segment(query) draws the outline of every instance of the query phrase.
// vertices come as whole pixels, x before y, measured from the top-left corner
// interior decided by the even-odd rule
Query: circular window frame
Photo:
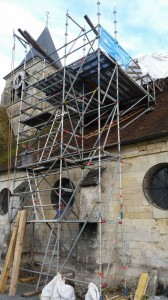
[[[157,174],[163,169],[167,168],[168,170],[168,163],[164,162],[166,163],[160,163],[156,165],[155,165],[148,170],[145,175],[143,181],[143,191],[146,198],[149,203],[154,206],[158,208],[159,209],[164,210],[168,210],[168,200],[167,203],[167,207],[165,208],[161,206],[160,206],[156,203],[156,199],[153,198],[153,195],[151,195],[149,189],[152,182],[153,177]]]

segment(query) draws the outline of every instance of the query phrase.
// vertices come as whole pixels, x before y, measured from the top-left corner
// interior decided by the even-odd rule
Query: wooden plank
[[[21,212],[18,212],[16,219],[16,221],[13,227],[12,235],[11,237],[9,246],[5,261],[0,281],[0,293],[3,293],[5,289],[6,284],[8,277],[10,269],[12,264],[14,253],[16,243],[18,228],[20,217]]]
[[[22,297],[27,297],[25,298],[31,297],[37,295],[39,295],[41,292],[41,290],[36,290],[38,291],[34,291],[26,292],[21,294]]]
[[[113,300],[119,298],[119,295],[114,295],[116,296],[113,296],[107,299],[109,300]]]
[[[141,274],[138,284],[135,295],[134,300],[141,300],[142,298],[145,294],[147,287],[149,279],[149,277],[148,273],[141,273]]]
[[[111,298],[110,295],[107,296],[107,295],[105,295],[106,300],[123,300],[123,299],[126,300],[126,298],[125,297],[123,297],[123,295],[122,296],[121,295],[112,296]],[[109,297],[110,297],[110,298]]]
[[[19,275],[19,270],[21,258],[22,249],[24,236],[26,221],[27,216],[26,215],[26,210],[22,210],[21,212],[19,224],[17,237],[15,250],[14,257],[13,265],[12,270],[11,279],[10,283],[9,296],[14,296],[16,293],[17,284]]]
[[[30,282],[37,280],[38,277],[36,276],[28,276],[30,277],[20,278],[19,277],[19,281],[23,283]]]

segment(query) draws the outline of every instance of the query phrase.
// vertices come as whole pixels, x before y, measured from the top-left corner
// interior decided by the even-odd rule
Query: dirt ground
[[[15,296],[11,297],[8,294],[8,290],[3,294],[0,295],[0,300],[27,300],[25,299],[30,300],[40,300],[40,299],[39,295],[34,296],[32,297],[26,298],[20,295],[23,293],[28,292],[29,292],[33,290],[32,287],[30,287],[22,285],[19,284],[17,287],[17,292]]]

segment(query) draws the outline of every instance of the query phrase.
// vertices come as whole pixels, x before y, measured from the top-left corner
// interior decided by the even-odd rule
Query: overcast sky
[[[18,29],[27,30],[36,40],[45,27],[46,19],[45,13],[49,10],[49,29],[53,38],[56,48],[61,46],[64,42],[65,26],[65,16],[67,9],[70,15],[83,27],[85,23],[83,16],[87,14],[94,24],[97,25],[97,0],[13,0],[0,0],[0,18],[1,22],[0,31],[0,93],[1,95],[5,82],[2,78],[11,71],[13,40],[13,29],[16,34]],[[101,24],[110,34],[114,36],[113,11],[115,5],[117,12],[117,21],[118,41],[122,46],[133,58],[141,56],[145,54],[160,53],[168,54],[168,0],[100,0]],[[16,68],[22,60],[24,56],[24,49],[16,42],[15,49],[16,47],[14,63]]]

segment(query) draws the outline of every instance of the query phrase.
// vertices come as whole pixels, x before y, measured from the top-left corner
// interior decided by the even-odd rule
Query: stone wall
[[[12,200],[11,196],[9,200],[10,200],[8,208],[8,212],[5,214],[0,214],[0,267],[4,260],[9,244],[11,233],[11,224],[10,222],[11,220],[17,212],[18,207],[19,205],[19,201],[20,201],[19,197],[15,197],[12,203],[11,198]],[[12,196],[13,190],[13,174],[11,173],[10,175],[6,173],[0,173],[0,192],[4,189],[9,189]],[[25,236],[24,242],[25,252],[27,248],[28,249],[30,250],[30,234],[28,234],[29,231],[27,227],[27,230]],[[17,186],[22,182],[22,178],[25,176],[23,172],[19,172],[17,175],[17,181],[16,186]],[[12,206],[14,208],[11,210]],[[5,200],[8,201],[8,199]]]
[[[81,235],[76,247],[73,252],[66,266],[67,270],[75,271],[77,278],[86,281],[92,280],[98,283],[99,279],[98,273],[99,271],[99,253],[100,243],[102,243],[102,256],[103,280],[109,283],[114,279],[118,279],[122,280],[124,273],[123,268],[126,264],[126,271],[128,278],[134,278],[140,275],[140,273],[154,269],[158,270],[159,281],[160,280],[167,284],[168,266],[168,211],[160,209],[149,203],[144,194],[143,189],[143,180],[147,171],[156,164],[168,162],[167,154],[168,152],[168,139],[161,139],[122,147],[122,176],[124,217],[123,224],[119,224],[118,214],[120,206],[119,187],[119,174],[117,175],[114,188],[114,175],[117,165],[113,162],[102,162],[105,169],[102,175],[102,242],[99,238],[99,225],[96,219],[98,200],[98,190],[96,186],[92,187],[82,187],[78,188],[71,214],[69,218],[74,220],[74,213],[82,219],[90,210],[90,203],[96,203],[92,221],[87,224]],[[34,260],[40,262],[43,258],[50,232],[50,230],[45,224],[35,224],[35,239],[33,245],[32,236],[33,228],[32,224],[27,225],[24,251],[30,252],[33,246],[33,254]],[[61,234],[60,238],[63,245],[60,249],[60,262],[63,263],[69,251],[72,247],[84,223],[82,221],[78,223],[61,224]],[[72,183],[76,186],[82,173],[81,168],[75,168],[69,170]],[[51,204],[51,191],[43,191],[42,200],[44,204]],[[56,214],[55,208],[51,205],[47,208],[47,218],[54,218]],[[52,187],[59,178],[59,174],[54,174],[49,176],[47,179]],[[0,222],[2,230],[1,237],[7,223],[6,216],[0,216]],[[112,251],[111,262],[108,276],[106,277],[107,268],[111,251]],[[1,177],[1,187],[7,185],[7,177]],[[39,187],[44,190],[48,189],[49,185],[45,182]],[[123,243],[124,241],[125,263],[123,259]],[[65,170],[62,177],[68,177]],[[56,254],[53,263],[56,266]],[[95,163],[94,168],[98,167]],[[52,241],[55,242],[54,236]]]
[[[2,258],[3,261],[3,259],[7,250],[10,238],[10,228],[9,215],[7,212],[5,215],[3,214],[0,215],[0,256],[0,263]],[[0,193],[3,189],[8,188],[10,191],[12,188],[12,182],[9,182],[8,180],[8,176],[5,174],[1,174],[0,177]]]
[[[160,139],[125,147],[122,148],[123,168],[123,181],[124,207],[125,241],[128,270],[127,268],[127,275],[131,277],[138,276],[141,272],[156,268],[159,273],[159,278],[163,281],[167,282],[168,268],[168,258],[167,254],[168,248],[168,244],[166,241],[168,237],[168,229],[167,225],[168,211],[160,209],[149,203],[144,194],[143,189],[143,180],[146,173],[150,168],[160,163],[168,163],[168,139],[165,138]]]
[[[118,214],[120,205],[119,188],[119,180],[118,175],[115,182],[115,190],[113,187],[113,179],[116,166],[114,162],[104,162],[103,165],[106,168],[102,176],[102,216],[103,220],[102,225],[102,252],[103,281],[110,282],[115,279],[123,279],[124,274],[123,269],[124,265],[122,247],[124,238],[124,244],[126,263],[126,271],[128,278],[134,278],[140,275],[141,272],[150,270],[156,268],[159,274],[159,279],[166,283],[167,279],[167,266],[168,262],[167,255],[168,245],[166,241],[168,237],[168,211],[157,208],[149,203],[146,198],[143,191],[143,180],[146,173],[150,168],[159,163],[167,162],[168,141],[164,139],[122,147],[122,175],[124,218],[124,232],[122,225],[118,221]],[[67,264],[68,270],[73,270],[78,278],[85,281],[89,279],[98,282],[99,262],[99,246],[100,248],[98,218],[95,217],[98,215],[97,200],[98,202],[98,189],[95,185],[94,187],[80,187],[77,192],[76,199],[73,207],[74,213],[79,214],[80,220],[88,215],[95,202],[96,204],[94,211],[91,215],[90,222],[86,226],[80,237],[77,246]],[[61,224],[61,239],[69,252],[84,223],[78,224]],[[36,259],[42,259],[38,255],[39,249],[45,249],[47,239],[43,237],[48,235],[48,230],[44,226],[40,226],[38,233]],[[81,170],[77,168],[70,170],[71,181],[76,185],[81,174]],[[113,247],[112,262],[108,276],[106,278],[106,272],[112,247]],[[61,251],[61,263],[63,263],[68,252],[63,249]],[[49,179],[52,185],[58,179],[56,175]],[[50,203],[50,193],[48,192],[44,196]],[[51,210],[49,216],[54,215],[55,211]],[[69,217],[73,219],[73,213]],[[44,230],[42,236],[40,230]],[[114,247],[111,245],[114,241]],[[66,171],[63,177],[66,176]]]

